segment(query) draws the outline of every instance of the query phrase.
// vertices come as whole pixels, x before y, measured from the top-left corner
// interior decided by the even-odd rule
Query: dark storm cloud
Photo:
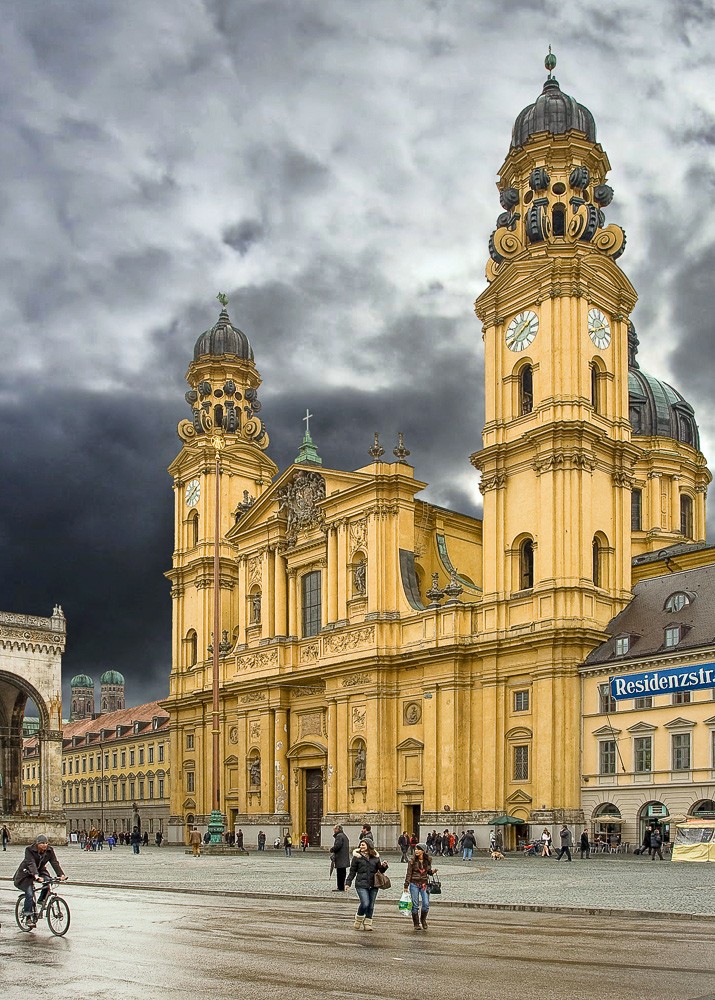
[[[715,31],[712,3],[701,0],[575,0],[430,0],[407,6],[400,1],[218,0],[175,5],[7,0],[0,43],[0,157],[0,341],[6,378],[0,388],[0,411],[7,429],[2,462],[7,489],[0,518],[0,554],[6,567],[0,607],[46,615],[56,600],[67,609],[70,633],[65,674],[116,666],[131,677],[133,701],[165,692],[170,650],[168,585],[162,575],[171,560],[171,489],[165,468],[179,447],[174,425],[185,413],[183,377],[197,336],[217,319],[216,292],[228,292],[230,315],[254,345],[273,457],[282,469],[298,452],[306,405],[314,412],[313,434],[326,464],[348,469],[364,465],[375,429],[389,454],[402,430],[418,477],[430,483],[428,496],[437,503],[478,511],[477,477],[467,458],[479,445],[483,406],[483,346],[472,303],[482,289],[487,237],[500,210],[494,184],[515,116],[542,88],[546,47],[553,44],[561,87],[591,108],[613,165],[614,200],[607,219],[626,225],[629,245],[621,263],[641,294],[635,317],[644,369],[667,378],[696,405],[706,453],[715,448],[715,420],[708,411],[715,361],[708,321],[715,299],[709,280],[714,255],[712,74]]]

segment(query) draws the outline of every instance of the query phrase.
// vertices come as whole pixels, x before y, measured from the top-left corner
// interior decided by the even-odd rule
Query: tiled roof
[[[164,732],[168,729],[169,713],[156,701],[96,716],[94,719],[84,719],[66,723],[63,727],[63,741],[71,740],[75,737],[85,737],[89,734],[97,734],[88,742],[84,742],[79,746],[93,746],[99,743],[99,733],[103,729],[112,733],[102,741],[103,745],[112,741],[120,741],[133,734],[133,727],[136,722],[142,723],[139,736],[150,735],[155,732]],[[24,750],[37,745],[37,737],[31,737],[23,741]],[[152,729],[152,721],[155,717],[159,719],[159,727],[156,731]],[[120,737],[116,736],[116,726],[121,726],[126,730]]]
[[[681,651],[712,646],[715,655],[715,565],[711,564],[679,572],[669,573],[642,581],[635,585],[631,603],[607,625],[606,630],[611,637],[592,651],[584,662],[586,666],[601,663],[611,662],[615,664],[661,653],[676,654]],[[684,591],[691,601],[680,610],[672,612],[665,610],[665,604],[670,595]],[[681,639],[676,646],[664,647],[665,629],[673,626],[683,626]],[[631,636],[629,651],[624,655],[615,656],[615,638],[624,635]]]

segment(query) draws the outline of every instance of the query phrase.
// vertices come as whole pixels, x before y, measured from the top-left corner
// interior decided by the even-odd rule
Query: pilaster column
[[[247,568],[247,560],[245,556],[240,556],[238,560],[238,624],[239,628],[238,637],[238,643],[243,646],[246,642],[246,631],[248,610],[247,605],[246,580]]]
[[[289,812],[289,771],[287,754],[289,741],[288,724],[288,710],[282,707],[273,709],[274,717],[274,771],[275,775],[274,796],[274,811],[278,813]]]
[[[670,499],[671,507],[671,530],[676,531],[680,531],[680,493],[679,486],[680,476],[674,475],[670,477],[670,485],[671,495]],[[693,512],[693,539],[697,537],[694,530],[695,526],[695,518]]]
[[[337,794],[337,812],[348,812],[348,759],[347,755],[349,731],[348,726],[348,709],[347,698],[337,702],[337,741],[336,764]]]
[[[297,569],[291,569],[287,571],[288,579],[288,633],[290,637],[298,637],[297,614],[298,607],[297,600],[297,590],[296,585]]]
[[[286,567],[285,558],[276,550],[274,556],[274,607],[275,611],[274,634],[277,636],[285,636],[287,633],[286,616]]]
[[[321,572],[321,628],[327,624],[328,620],[328,598],[329,578],[327,572],[327,561],[324,557],[318,560],[317,565]]]
[[[328,594],[327,617],[327,622],[334,623],[337,619],[338,589],[338,557],[337,528],[332,525],[328,530],[327,549],[328,553],[327,576],[326,582]]]
[[[337,534],[337,620],[345,620],[347,616],[348,582],[347,575],[347,539],[348,527],[347,522],[344,521],[338,525]]]
[[[274,636],[274,594],[275,572],[275,552],[268,547],[263,566],[262,595],[261,611],[262,633],[263,638]]]
[[[329,699],[328,704],[328,759],[327,782],[327,812],[332,813],[338,812],[338,708],[335,699]]]
[[[39,813],[55,812],[61,810],[61,770],[62,736],[58,739],[43,735],[39,736],[39,765],[40,769],[39,794]]]

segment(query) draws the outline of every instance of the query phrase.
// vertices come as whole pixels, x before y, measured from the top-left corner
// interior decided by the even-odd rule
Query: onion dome
[[[522,147],[532,134],[545,131],[555,134],[562,134],[574,129],[585,133],[590,142],[596,142],[596,128],[593,116],[589,110],[570,96],[562,92],[558,81],[550,76],[545,82],[541,94],[534,103],[523,109],[516,118],[512,132],[511,147]]]
[[[87,674],[79,674],[71,679],[71,688],[94,688],[94,681]]]
[[[698,429],[693,408],[678,391],[668,384],[642,371],[636,359],[638,339],[632,322],[629,327],[628,343],[629,363],[629,419],[635,436],[659,436],[672,438],[699,450],[700,446]]]
[[[121,673],[113,669],[111,669],[106,671],[101,675],[100,684],[105,685],[105,684],[114,685],[125,685],[125,678]]]
[[[237,328],[232,325],[227,311],[224,305],[220,313],[217,323],[210,329],[202,334],[196,342],[194,349],[194,362],[206,356],[232,355],[244,360],[254,361],[254,354],[247,336]]]

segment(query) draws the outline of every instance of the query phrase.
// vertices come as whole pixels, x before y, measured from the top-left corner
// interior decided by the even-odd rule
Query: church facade
[[[175,549],[172,569],[173,657],[169,699],[172,776],[169,839],[181,843],[193,822],[206,827],[212,803],[211,643],[220,642],[220,803],[230,829],[241,827],[249,844],[261,828],[270,837],[307,831],[313,844],[329,843],[334,823],[351,832],[370,821],[378,845],[393,845],[401,829],[482,829],[505,813],[522,826],[582,823],[581,666],[632,599],[631,559],[673,544],[704,540],[707,470],[692,409],[675,390],[640,370],[631,315],[637,294],[619,265],[626,234],[604,216],[614,192],[606,182],[610,166],[589,111],[563,92],[550,73],[539,98],[518,116],[498,184],[502,212],[490,240],[486,288],[476,301],[485,351],[486,413],[481,445],[470,460],[481,475],[482,521],[426,503],[401,440],[389,457],[376,439],[367,465],[351,472],[324,468],[308,431],[294,463],[281,473],[271,460],[258,399],[260,380],[249,339],[231,323],[225,305],[215,326],[199,337],[187,375],[190,418],[178,424],[182,450],[171,466],[175,497]],[[213,637],[214,521],[218,498],[220,635]]]

